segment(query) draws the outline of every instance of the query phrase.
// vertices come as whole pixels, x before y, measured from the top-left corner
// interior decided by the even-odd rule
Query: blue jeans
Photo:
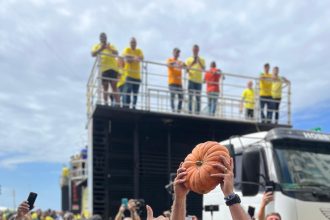
[[[260,96],[260,107],[262,123],[271,123],[272,117],[272,97],[270,96]],[[265,106],[267,109],[267,114],[265,117],[264,110]]]
[[[131,93],[133,93],[133,109],[137,108],[136,107],[137,101],[137,97],[139,90],[141,80],[140,79],[130,78],[132,77],[127,77],[123,90],[124,94],[123,93],[124,98],[123,103],[124,101],[124,107],[128,108],[130,107],[131,99]]]
[[[170,94],[171,108],[174,113],[175,111],[175,95],[179,96],[178,97],[178,103],[177,112],[181,113],[180,112],[182,108],[183,94],[183,90],[181,85],[171,84],[169,86]]]
[[[126,84],[123,85],[119,87],[118,86],[118,91],[120,94],[120,103],[123,107],[124,105],[124,97],[125,99],[124,90],[124,85]]]
[[[214,116],[216,111],[218,98],[219,94],[218,92],[210,92],[206,95],[208,95],[208,111],[209,115],[210,115]]]
[[[275,114],[275,122],[277,125],[279,118],[279,110],[281,99],[282,98],[273,98],[273,102],[272,107],[273,105],[272,109]]]
[[[195,96],[196,101],[195,108],[195,113],[198,114],[199,114],[201,105],[201,96],[200,98],[201,93],[202,85],[201,83],[197,83],[189,80],[188,83],[188,88],[189,98],[188,103],[189,113],[193,113],[192,112],[193,96]]]

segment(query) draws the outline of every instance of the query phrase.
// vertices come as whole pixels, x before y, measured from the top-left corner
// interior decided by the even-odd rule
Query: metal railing
[[[182,85],[183,89],[181,93],[183,97],[182,104],[182,108],[180,112],[171,110],[171,93],[168,86],[168,75],[167,71],[168,65],[164,63],[148,61],[141,61],[141,82],[136,84],[140,85],[136,110],[159,112],[170,114],[188,115],[194,117],[203,117],[217,119],[252,122],[257,123],[262,122],[261,117],[259,90],[259,78],[243,75],[227,73],[221,73],[224,77],[219,81],[220,92],[217,98],[217,106],[215,114],[209,114],[208,107],[209,102],[205,84],[203,83],[201,94],[197,95],[200,99],[200,112],[189,111],[189,93],[187,88],[188,84],[188,75],[184,69],[182,72]],[[87,115],[90,119],[96,105],[105,105],[103,98],[103,93],[102,80],[109,80],[118,81],[118,79],[113,79],[102,77],[100,66],[100,55],[95,60],[87,85]],[[291,85],[284,82],[282,90],[282,98],[280,103],[278,124],[287,125],[291,125]],[[240,113],[240,108],[242,101],[241,95],[249,80],[253,81],[255,94],[254,116],[249,118],[245,116],[244,111]],[[129,107],[123,105],[122,100],[124,95],[129,95],[122,92],[117,92],[121,97],[121,107]],[[276,110],[270,109],[274,118]],[[111,90],[110,85],[108,95],[114,94]],[[177,107],[178,98],[176,95],[175,104]],[[194,97],[193,106],[197,105]],[[274,119],[269,123],[275,123]],[[273,103],[278,101],[269,100]]]

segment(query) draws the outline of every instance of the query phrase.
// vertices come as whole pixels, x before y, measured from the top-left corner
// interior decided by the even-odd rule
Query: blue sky
[[[182,58],[190,55],[191,45],[196,43],[200,45],[202,54],[207,61],[216,60],[224,72],[237,73],[244,75],[257,75],[265,62],[280,66],[281,74],[292,80],[292,95],[293,123],[294,127],[304,129],[320,127],[326,132],[330,132],[329,121],[330,96],[328,92],[330,82],[328,57],[330,57],[330,18],[327,13],[330,2],[318,0],[309,5],[309,1],[291,0],[258,0],[250,1],[238,0],[229,2],[224,0],[174,0],[160,1],[130,0],[114,1],[42,0],[1,0],[0,5],[0,66],[1,70],[0,95],[0,182],[3,192],[0,196],[0,206],[12,207],[11,189],[16,189],[16,203],[26,198],[30,190],[38,191],[40,195],[36,205],[42,208],[60,208],[59,176],[62,164],[67,162],[70,156],[80,150],[86,143],[86,110],[85,99],[86,83],[93,61],[90,55],[91,46],[98,41],[99,32],[105,31],[111,41],[121,50],[127,45],[130,37],[135,36],[147,59],[162,62],[169,57],[173,47],[179,46],[182,51]]]

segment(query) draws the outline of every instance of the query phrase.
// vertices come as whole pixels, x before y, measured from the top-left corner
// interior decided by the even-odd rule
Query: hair
[[[270,64],[269,63],[265,63],[264,66],[264,67],[268,66],[269,68]]]
[[[280,214],[276,212],[272,212],[272,213],[267,214],[265,219],[268,220],[266,219],[270,216],[275,216],[279,217],[280,220],[281,220],[281,215]]]
[[[198,48],[200,47],[196,44],[195,45],[194,43],[193,48],[197,47]]]
[[[276,66],[273,68],[278,70],[279,68],[280,67]]]

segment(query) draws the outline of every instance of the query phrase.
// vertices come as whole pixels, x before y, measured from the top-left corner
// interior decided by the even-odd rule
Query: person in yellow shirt
[[[260,76],[259,80],[260,92],[260,107],[261,117],[262,123],[269,123],[271,122],[272,114],[272,98],[271,94],[272,84],[272,74],[269,73],[270,67],[269,63],[265,63],[267,64],[264,64],[264,71]],[[264,112],[264,110],[266,107],[266,116]]]
[[[124,105],[125,109],[130,107],[131,99],[131,95],[133,92],[133,109],[137,108],[136,107],[137,101],[137,97],[139,90],[141,79],[141,62],[143,61],[144,57],[143,53],[141,49],[137,48],[137,42],[136,40],[133,36],[130,41],[130,47],[125,48],[122,54],[122,57],[123,55],[125,61],[124,74],[126,74],[126,80],[125,85],[123,89],[124,95]]]
[[[118,81],[117,83],[117,87],[120,94],[120,101],[122,105],[123,107],[124,105],[124,101],[123,103],[124,97],[124,87],[126,80],[126,75],[124,70],[125,64],[123,57],[118,57],[118,72],[120,76]]]
[[[179,59],[180,54],[180,50],[178,48],[174,48],[173,51],[173,57],[168,59],[167,58],[168,72],[168,82],[170,93],[171,106],[172,112],[175,112],[175,98],[176,94],[178,97],[178,101],[177,112],[180,113],[182,108],[183,95],[182,80],[182,68],[183,70],[185,64],[181,61]]]
[[[279,109],[282,96],[282,87],[283,83],[289,84],[291,82],[284,77],[280,77],[279,74],[279,67],[274,67],[272,71],[272,78],[273,82],[272,83],[272,88],[271,93],[273,101],[273,105],[272,109],[275,114],[275,122],[277,125],[279,118]]]
[[[117,91],[117,88],[116,83],[117,85],[118,71],[117,64],[115,56],[117,56],[118,52],[115,46],[107,41],[107,36],[105,33],[101,33],[99,39],[100,39],[100,43],[95,44],[92,48],[92,52],[91,53],[93,57],[100,55],[100,69],[102,73],[102,80],[103,92],[104,102],[107,106],[108,102],[108,98],[110,95],[108,91],[110,82],[113,94],[113,96],[115,101],[115,105],[119,105],[119,95]]]
[[[247,88],[243,90],[241,97],[242,97],[240,108],[240,113],[244,112],[243,111],[243,105],[244,103],[245,113],[245,118],[248,119],[253,119],[254,117],[254,112],[255,98],[255,94],[253,88],[253,83],[252,81],[248,81],[247,86]]]
[[[188,79],[188,86],[189,98],[188,102],[189,112],[191,115],[192,111],[193,97],[194,95],[196,100],[195,109],[195,114],[199,114],[201,106],[201,94],[203,78],[203,72],[205,69],[205,60],[201,57],[199,55],[199,47],[198,45],[194,45],[192,50],[193,52],[193,56],[188,58],[185,63],[187,67],[187,72],[189,76]]]

